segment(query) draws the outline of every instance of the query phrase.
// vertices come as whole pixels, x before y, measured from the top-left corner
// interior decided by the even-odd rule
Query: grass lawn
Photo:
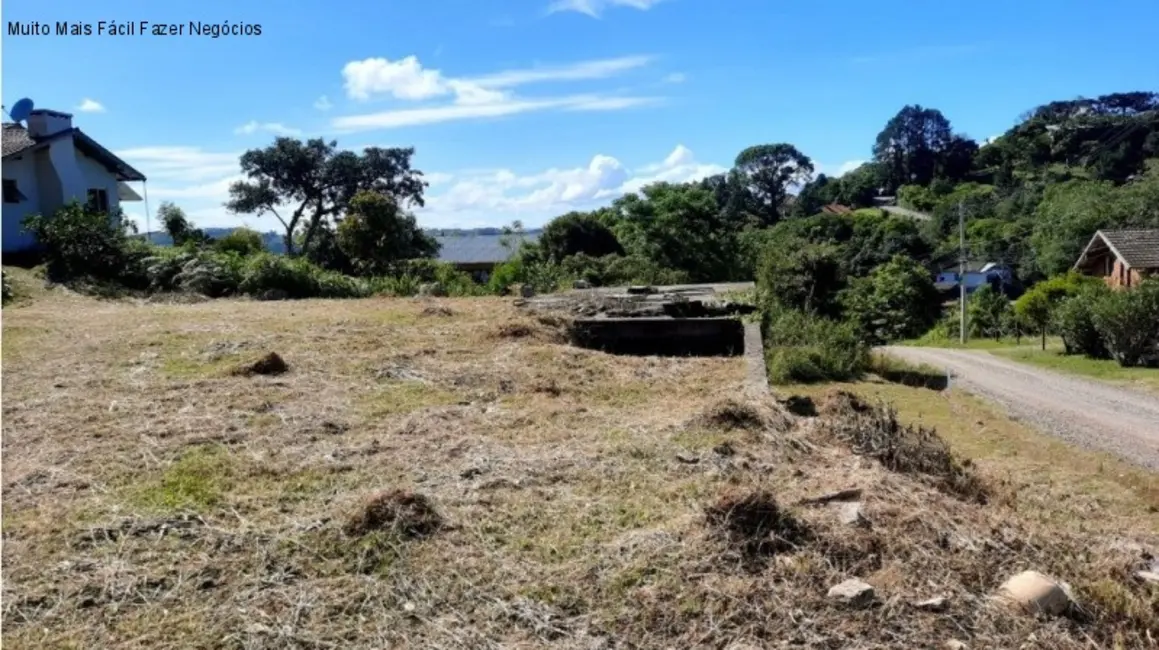
[[[1156,478],[1026,431],[965,397],[882,383],[851,384],[852,390],[895,400],[904,419],[936,424],[954,451],[974,460],[972,468],[951,465],[939,438],[891,428],[851,408],[825,407],[818,416],[791,416],[772,400],[739,399],[746,371],[743,359],[614,356],[566,345],[558,321],[523,313],[504,299],[388,299],[166,304],[91,299],[58,290],[41,290],[3,311],[3,644],[5,648],[632,648],[851,647],[937,647],[954,637],[973,647],[1023,647],[1032,637],[1048,648],[1142,648],[1159,610],[1159,594],[1130,578],[1141,562],[1139,548],[1159,549]],[[1045,621],[991,605],[988,598],[1007,576],[1032,567],[1071,582],[1086,616]],[[875,605],[856,610],[827,596],[830,587],[855,576],[875,586]],[[871,526],[843,524],[840,507],[817,497],[856,487]],[[237,371],[271,351],[286,360],[288,372],[252,375]],[[950,476],[980,478],[989,502],[951,491]],[[950,599],[945,612],[923,612],[908,603],[941,595]],[[886,455],[892,441],[933,464],[926,466]]]
[[[1012,339],[997,341],[990,339],[969,339],[964,348],[955,341],[907,341],[901,345],[955,349],[984,350],[1001,357],[1059,372],[1083,376],[1151,392],[1159,392],[1159,368],[1125,368],[1112,360],[1092,359],[1079,355],[1065,355],[1061,338],[1048,336],[1046,350],[1042,350],[1041,339],[1025,338],[1018,344]]]

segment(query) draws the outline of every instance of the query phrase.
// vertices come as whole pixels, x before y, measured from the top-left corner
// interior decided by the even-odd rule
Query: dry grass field
[[[558,323],[522,314],[503,299],[262,302],[224,301],[186,305],[103,302],[53,292],[3,312],[3,643],[8,650],[63,648],[941,648],[955,638],[970,648],[1158,648],[1159,588],[1132,578],[1159,547],[1159,500],[1147,476],[1127,484],[1100,471],[1075,481],[1076,493],[1059,495],[1051,473],[1018,473],[1023,458],[1005,458],[999,468],[949,456],[941,439],[899,426],[844,395],[817,393],[818,415],[791,415],[773,400],[746,402],[739,394],[745,371],[742,359],[617,357],[567,346]],[[989,598],[1006,576],[1034,568],[1070,583],[1078,606],[1065,616],[1035,618]],[[826,591],[851,576],[873,584],[877,597],[863,608],[832,601]],[[860,490],[867,525],[842,524],[842,505],[817,498],[847,488]],[[284,374],[251,374],[237,371],[270,351],[289,364]],[[914,607],[913,602],[946,596],[941,611]]]

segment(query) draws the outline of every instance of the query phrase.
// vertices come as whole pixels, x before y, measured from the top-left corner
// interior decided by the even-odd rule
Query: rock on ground
[[[831,588],[827,594],[830,599],[855,607],[863,607],[869,604],[874,600],[875,592],[872,586],[858,579],[849,579]]]
[[[1074,604],[1068,592],[1066,586],[1037,571],[1025,571],[1009,578],[1000,588],[999,593],[1000,597],[1023,607],[1032,612],[1040,612],[1055,615],[1063,613]]]

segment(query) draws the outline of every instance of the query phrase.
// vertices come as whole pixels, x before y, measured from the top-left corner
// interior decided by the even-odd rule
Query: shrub
[[[53,216],[32,215],[24,220],[24,227],[33,234],[43,251],[48,277],[56,281],[67,281],[86,278],[110,281],[120,280],[128,259],[128,241],[132,230],[131,223],[117,214],[109,214],[90,210],[75,201],[59,209]]]
[[[967,305],[969,320],[969,333],[974,336],[989,337],[999,341],[1011,322],[1007,315],[1012,309],[1010,303],[1006,297],[992,285],[988,284],[976,290]]]
[[[1131,290],[1109,292],[1101,299],[1092,304],[1091,318],[1110,355],[1123,367],[1150,366],[1159,366],[1159,279],[1152,279]]]
[[[872,345],[919,336],[937,321],[940,309],[939,295],[927,271],[917,261],[896,255],[887,263],[874,270],[869,277],[856,279],[841,295],[841,303],[848,318],[855,323],[862,336]]]
[[[13,293],[6,272],[0,272],[0,299],[2,299],[2,304],[7,305],[13,298]]]
[[[1066,354],[1081,354],[1094,358],[1103,359],[1110,357],[1102,337],[1094,322],[1093,311],[1097,303],[1107,296],[1107,289],[1092,288],[1062,301],[1055,310],[1053,317],[1054,328],[1062,338]]]
[[[419,291],[420,286],[425,283],[418,277],[409,273],[397,276],[385,276],[375,277],[368,280],[368,290],[373,295],[384,295],[398,297],[410,297],[416,295]]]
[[[549,261],[560,263],[568,258],[582,254],[590,259],[599,258],[607,255],[623,253],[623,249],[613,232],[595,214],[572,212],[556,218],[546,225],[538,241],[538,246]]]
[[[359,297],[369,294],[369,289],[364,283],[337,273],[323,270],[303,259],[263,253],[247,259],[242,270],[242,278],[238,288],[241,292],[252,295],[261,295],[267,292],[279,292],[292,299],[319,297],[336,298]]]
[[[869,366],[871,361],[868,347],[860,338],[854,324],[838,322],[792,309],[785,309],[767,313],[765,327],[766,354],[770,381],[775,383],[838,381],[858,378]]]
[[[257,254],[265,251],[261,234],[251,229],[245,228],[238,228],[213,242],[213,246],[217,251],[225,253],[234,253],[243,257]]]

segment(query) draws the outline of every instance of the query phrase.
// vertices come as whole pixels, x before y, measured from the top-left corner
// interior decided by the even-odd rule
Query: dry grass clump
[[[343,531],[347,536],[356,537],[379,531],[389,531],[404,539],[413,539],[426,537],[435,533],[443,526],[444,522],[427,497],[418,493],[396,489],[378,493],[370,497],[356,509],[343,526]]]
[[[529,340],[552,343],[565,343],[569,338],[569,322],[565,319],[551,315],[541,315],[534,319],[525,318],[503,323],[494,330],[493,337],[501,339]]]
[[[234,368],[230,373],[236,376],[273,375],[279,375],[288,371],[289,367],[282,357],[275,352],[270,352],[253,361],[242,364]]]
[[[454,311],[448,307],[439,305],[425,307],[420,314],[421,317],[450,317],[455,315]]]
[[[869,411],[871,407],[863,402],[859,397],[848,391],[839,389],[831,391],[824,396],[819,413],[824,416],[844,417],[850,414],[861,414]]]
[[[849,447],[855,454],[874,458],[889,470],[907,474],[917,474],[930,478],[939,489],[956,496],[985,503],[990,491],[981,479],[955,457],[947,443],[933,429],[899,423],[896,408],[883,404],[868,406],[852,395],[839,391],[826,400],[824,411],[827,415],[827,424],[830,432]]]
[[[715,403],[691,422],[694,426],[725,431],[740,431],[755,432],[767,429],[786,431],[792,427],[792,419],[778,408],[727,398]]]
[[[778,505],[773,495],[767,491],[735,492],[726,494],[705,508],[707,524],[725,535],[729,541],[750,555],[763,555],[786,551],[796,550],[812,538],[809,529],[800,521]]]

